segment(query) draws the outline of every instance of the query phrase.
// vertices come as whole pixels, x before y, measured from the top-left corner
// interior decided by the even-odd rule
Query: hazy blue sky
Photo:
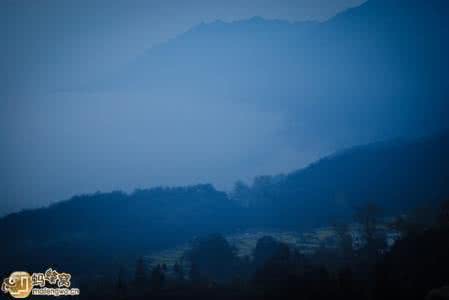
[[[156,44],[166,41],[202,22],[211,22],[215,20],[231,21],[260,16],[270,19],[279,19],[292,21],[315,20],[325,20],[348,7],[359,5],[364,0],[255,0],[249,1],[227,0],[196,0],[192,1],[174,0],[161,1],[149,0],[78,0],[40,0],[36,1],[20,0],[3,0],[1,14],[4,25],[6,41],[1,49],[3,62],[7,67],[0,72],[8,72],[8,76],[3,74],[10,85],[25,88],[28,82],[45,81],[45,72],[61,65],[68,68],[62,79],[71,83],[94,78],[127,63],[145,50]]]
[[[217,20],[232,21],[258,16],[292,21],[325,20],[348,7],[360,4],[361,0],[207,1],[155,1],[125,0],[113,1],[7,0],[1,2],[1,14],[5,39],[1,51],[1,71],[0,134],[2,145],[0,152],[1,171],[0,190],[2,190],[0,214],[28,207],[35,207],[69,197],[74,194],[121,189],[129,191],[137,187],[212,182],[220,188],[228,188],[239,178],[248,179],[255,175],[291,171],[332,150],[335,145],[312,144],[299,148],[288,143],[282,134],[289,125],[285,117],[277,111],[252,106],[248,103],[238,103],[222,95],[223,101],[208,102],[203,99],[191,99],[190,103],[174,97],[169,103],[156,99],[148,105],[146,95],[77,91],[57,90],[100,79],[110,72],[123,66],[152,46],[173,38],[200,23]]]

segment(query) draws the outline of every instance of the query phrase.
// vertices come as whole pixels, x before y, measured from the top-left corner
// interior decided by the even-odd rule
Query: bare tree
[[[372,245],[376,238],[377,227],[379,222],[380,217],[382,214],[382,210],[376,203],[368,202],[358,207],[356,207],[354,217],[355,221],[362,225],[363,235],[367,245]]]
[[[335,233],[337,237],[338,245],[344,257],[347,258],[351,257],[353,253],[353,241],[352,236],[350,230],[349,224],[345,222],[341,221],[336,221],[336,220],[332,222],[332,226]]]

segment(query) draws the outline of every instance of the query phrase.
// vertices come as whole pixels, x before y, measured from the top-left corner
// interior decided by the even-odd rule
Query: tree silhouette
[[[280,242],[279,242],[272,237],[270,236],[264,236],[257,240],[256,246],[253,251],[254,265],[255,263],[256,267],[263,265],[266,261],[270,259],[276,254],[279,249],[280,245]]]
[[[211,235],[195,240],[190,251],[186,252],[186,256],[190,261],[192,265],[198,268],[198,272],[209,279],[222,280],[230,279],[236,263],[237,262],[236,249],[230,245],[222,235],[218,234],[211,234]]]
[[[357,207],[355,212],[354,217],[357,222],[361,224],[363,232],[363,236],[365,240],[367,245],[371,245],[374,241],[376,237],[377,228],[378,224],[382,211],[380,207],[376,203],[369,202]]]
[[[337,236],[338,244],[344,258],[351,258],[353,254],[353,239],[351,234],[349,225],[347,223],[339,221],[334,221],[332,225],[334,231]]]
[[[246,207],[248,207],[251,203],[252,192],[250,187],[245,183],[242,181],[236,181],[234,185],[233,189],[230,195],[231,198],[236,201],[242,205]]]
[[[173,271],[176,277],[176,279],[181,281],[184,280],[184,272],[183,267],[181,263],[177,261],[174,265],[173,267]]]
[[[141,287],[145,284],[147,276],[146,271],[146,266],[143,257],[140,257],[137,261],[136,265],[135,276],[134,281],[136,286]]]
[[[438,218],[438,222],[439,226],[445,227],[449,227],[449,200],[447,200],[443,202],[440,207],[440,210]]]
[[[165,275],[163,269],[163,267],[159,264],[153,268],[151,274],[151,287],[153,291],[158,291],[162,288],[165,281]]]
[[[196,263],[192,262],[190,268],[189,273],[189,277],[192,282],[199,282],[201,280],[201,276],[198,265]]]
[[[118,299],[123,299],[126,297],[127,289],[126,281],[125,276],[125,271],[123,267],[121,266],[118,273],[116,285],[116,294]]]

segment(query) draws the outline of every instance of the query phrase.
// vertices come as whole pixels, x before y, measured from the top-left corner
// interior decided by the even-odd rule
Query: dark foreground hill
[[[227,231],[235,227],[239,208],[236,204],[228,199],[225,193],[217,191],[210,185],[197,185],[197,186],[174,188],[156,188],[148,190],[138,190],[128,195],[122,192],[100,193],[89,195],[76,196],[69,200],[54,204],[46,208],[24,211],[0,219],[0,227],[8,237],[1,249],[2,256],[0,270],[9,270],[15,269],[36,270],[55,265],[75,272],[92,273],[102,273],[107,271],[110,266],[116,263],[124,263],[128,259],[189,240],[196,235]]]
[[[383,207],[386,215],[395,215],[424,204],[431,205],[449,196],[449,137],[448,133],[419,140],[388,142],[357,147],[322,159],[306,168],[285,176],[267,177],[257,177],[251,187],[242,185],[228,197],[225,193],[216,190],[210,185],[173,188],[157,188],[146,190],[138,190],[131,194],[116,192],[78,196],[45,208],[24,211],[0,218],[0,229],[4,237],[1,249],[1,270],[12,271],[16,269],[39,270],[48,266],[59,266],[72,272],[100,273],[143,254],[191,240],[195,236],[218,232],[226,233],[238,229],[256,227],[268,227],[281,229],[300,230],[325,224],[334,216],[352,216],[354,207],[369,201]]]
[[[256,178],[251,188],[242,184],[234,193],[235,198],[247,203],[256,223],[266,225],[270,224],[279,227],[302,227],[317,226],[334,217],[352,217],[355,208],[367,202],[374,202],[383,209],[385,215],[396,215],[420,206],[435,206],[449,195],[449,133],[446,133],[418,140],[381,142],[352,148],[321,159],[308,167],[285,176],[270,177],[268,176]]]

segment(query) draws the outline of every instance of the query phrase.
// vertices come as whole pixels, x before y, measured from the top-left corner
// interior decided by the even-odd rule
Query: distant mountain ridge
[[[4,212],[49,199],[63,198],[74,190],[93,191],[120,185],[127,188],[150,181],[167,184],[190,183],[193,178],[228,187],[237,174],[244,178],[266,173],[289,172],[323,155],[348,146],[401,136],[421,136],[449,126],[449,82],[449,28],[447,1],[369,1],[360,6],[352,8],[322,23],[293,23],[255,18],[230,23],[214,22],[197,26],[165,43],[149,49],[124,69],[89,86],[91,93],[75,88],[70,92],[38,97],[31,96],[16,108],[15,101],[8,101],[4,122],[18,128],[18,133],[29,134],[28,128],[20,121],[25,113],[30,116],[35,141],[14,143],[16,130],[4,130],[5,139],[11,140],[11,149],[4,156],[13,171],[20,162],[25,166],[17,169],[19,182],[5,183],[11,195]],[[112,172],[105,176],[100,172],[109,162],[101,163],[106,156],[121,169],[125,166],[133,176],[120,176],[125,172]],[[21,185],[41,193],[32,200],[22,196]],[[47,182],[29,181],[28,176],[41,176],[44,170],[52,174]],[[51,149],[62,163],[58,168],[51,166],[52,157],[45,154]],[[96,179],[83,175],[86,168],[96,170]],[[83,154],[86,145],[95,150],[90,158]],[[27,152],[29,145],[39,145],[40,151]],[[62,171],[71,182],[60,182]],[[80,148],[76,151],[66,150],[69,144]],[[212,166],[218,171],[211,175],[206,171]],[[21,147],[24,151],[15,151],[15,147]],[[41,81],[27,80],[40,85]],[[60,190],[54,193],[54,184]],[[9,157],[17,159],[13,164]],[[63,129],[61,121],[67,122]]]
[[[196,99],[214,103],[234,101],[254,104],[264,109],[282,113],[292,124],[288,130],[288,138],[306,143],[314,139],[308,132],[330,141],[345,139],[349,136],[365,136],[374,139],[384,136],[391,138],[416,132],[420,135],[426,135],[449,126],[448,84],[449,72],[449,4],[442,0],[421,1],[392,1],[370,0],[357,7],[351,8],[324,22],[301,22],[293,23],[277,20],[267,20],[257,17],[247,20],[226,23],[219,21],[199,25],[169,41],[146,51],[135,62],[94,88],[108,90],[125,90],[146,93],[149,103],[155,99],[170,102],[179,99],[195,104]]]

